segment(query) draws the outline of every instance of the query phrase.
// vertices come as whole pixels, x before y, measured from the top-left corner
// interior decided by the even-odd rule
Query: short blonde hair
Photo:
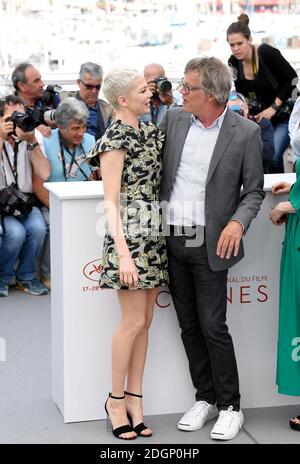
[[[104,95],[113,108],[116,109],[118,108],[118,96],[125,96],[129,93],[132,88],[133,83],[134,79],[143,75],[135,69],[127,68],[115,68],[108,73],[105,77],[103,83],[102,90]]]

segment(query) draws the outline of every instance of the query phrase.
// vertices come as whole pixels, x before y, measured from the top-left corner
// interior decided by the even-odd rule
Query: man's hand
[[[7,139],[8,135],[12,133],[14,130],[14,125],[12,121],[8,121],[6,120],[10,118],[10,116],[4,116],[0,121],[0,139],[5,140]]]
[[[241,238],[244,232],[243,227],[238,221],[232,220],[226,226],[221,233],[220,237],[218,241],[216,254],[221,258],[229,259],[233,253],[236,258],[238,254]]]
[[[36,140],[34,131],[29,132],[25,132],[20,129],[21,128],[16,127],[15,132],[16,136],[21,140],[31,144],[36,142],[38,140]]]
[[[172,91],[168,92],[165,92],[159,91],[156,82],[152,80],[147,82],[147,86],[148,90],[152,93],[152,98],[160,101],[160,103],[164,104],[168,106],[169,106],[173,104],[173,96]]]
[[[153,95],[158,93],[157,85],[155,81],[152,80],[147,82],[147,87],[148,89],[152,94]]]
[[[160,90],[159,94],[159,98],[162,104],[166,104],[164,105],[171,106],[173,103],[173,96],[172,91],[168,92],[161,92]]]
[[[275,183],[272,187],[272,194],[274,195],[285,194],[289,193],[291,188],[292,184],[291,184],[287,182],[282,181]]]
[[[51,128],[45,125],[42,125],[42,124],[38,126],[37,129],[38,130],[41,132],[44,137],[49,138],[51,137]]]

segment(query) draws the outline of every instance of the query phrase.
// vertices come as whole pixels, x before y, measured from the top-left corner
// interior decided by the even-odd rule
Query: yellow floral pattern
[[[161,160],[164,136],[158,128],[150,123],[140,122],[139,131],[119,120],[114,120],[103,136],[96,144],[89,157],[98,157],[104,152],[119,149],[127,152],[124,164],[121,183],[121,214],[124,231],[129,250],[138,270],[139,276],[138,289],[144,289],[168,285],[167,257],[165,237],[162,236],[161,211],[159,204],[159,193],[162,165]],[[99,283],[102,288],[128,289],[128,287],[121,286],[119,278],[119,260],[114,241],[107,228],[103,248],[103,270]]]

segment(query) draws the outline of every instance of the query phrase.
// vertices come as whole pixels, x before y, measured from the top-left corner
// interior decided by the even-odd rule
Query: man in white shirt
[[[49,292],[36,277],[36,261],[40,254],[46,234],[46,224],[39,209],[34,204],[34,199],[32,193],[32,169],[44,182],[48,178],[50,171],[49,161],[44,157],[37,139],[39,132],[33,130],[26,132],[18,127],[19,122],[25,114],[25,107],[21,97],[10,95],[1,102],[0,109],[0,209],[2,241],[0,247],[0,297],[8,296],[9,285],[14,278],[16,279],[16,288],[34,295],[43,295]],[[18,260],[17,269],[15,266]]]
[[[239,380],[233,345],[226,323],[227,291],[227,270],[243,257],[242,236],[258,212],[264,196],[263,187],[262,144],[258,125],[226,108],[231,88],[232,76],[227,66],[217,59],[204,57],[191,60],[187,63],[180,89],[183,99],[183,108],[170,108],[160,126],[166,135],[163,157],[163,175],[161,193],[162,206],[165,211],[170,282],[170,289],[182,334],[182,338],[189,362],[190,373],[196,392],[196,404],[178,421],[179,430],[193,431],[201,428],[210,419],[219,416],[211,432],[211,439],[229,440],[237,435],[244,422],[243,414],[240,408]]]

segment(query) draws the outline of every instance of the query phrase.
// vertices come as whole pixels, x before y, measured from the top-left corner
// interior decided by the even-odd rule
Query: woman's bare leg
[[[118,293],[121,309],[121,319],[112,340],[112,392],[113,396],[121,397],[124,393],[125,380],[132,353],[133,348],[136,338],[144,328],[146,319],[147,297],[147,290],[119,290]],[[127,413],[125,400],[117,400],[109,398],[107,406],[113,429],[128,423]],[[133,432],[120,435],[124,438],[129,438],[137,434]]]
[[[142,394],[142,382],[148,346],[148,333],[153,317],[153,309],[159,290],[158,288],[155,288],[147,290],[147,298],[146,309],[145,326],[139,333],[135,339],[129,364],[127,374],[127,385],[126,390],[131,393],[138,394]],[[133,426],[135,426],[143,421],[142,399],[128,395],[126,395],[126,402],[128,411],[132,418],[133,422]],[[146,436],[153,433],[150,429],[146,429],[141,433]]]

